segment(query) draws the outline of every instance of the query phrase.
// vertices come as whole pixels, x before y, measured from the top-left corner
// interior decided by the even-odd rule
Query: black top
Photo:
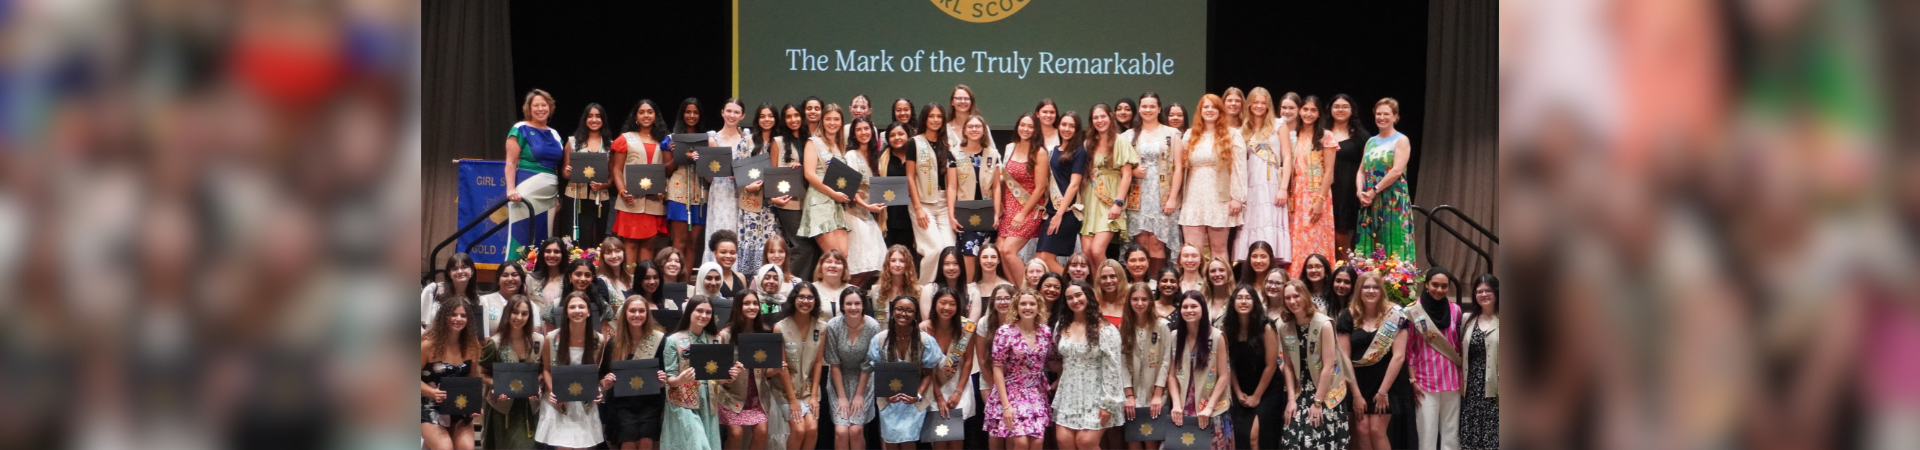
[[[1336,230],[1352,232],[1356,227],[1359,204],[1356,192],[1356,174],[1362,162],[1364,154],[1364,136],[1351,136],[1347,139],[1339,142],[1333,167],[1333,180],[1330,187]]]
[[[1083,148],[1077,146],[1071,150],[1073,154],[1066,163],[1060,162],[1061,146],[1057,146],[1047,154],[1052,178],[1063,194],[1071,196],[1076,194],[1067,191],[1071,183],[1071,175],[1076,174],[1084,174],[1088,163],[1087,155]],[[1053,211],[1052,202],[1047,202],[1049,212]]]
[[[1226,336],[1229,365],[1237,382],[1237,390],[1250,395],[1254,393],[1268,362],[1274,359],[1267,354],[1264,338],[1264,327],[1256,327],[1246,331],[1249,339],[1242,341],[1234,340],[1235,336]]]
[[[908,231],[912,230],[912,222],[914,218],[908,205],[887,206],[886,228],[890,233]],[[889,156],[881,158],[884,171],[889,176],[905,176],[907,172],[906,164],[907,159]],[[909,186],[908,189],[914,189],[914,186]]]
[[[1348,345],[1351,350],[1350,360],[1357,360],[1363,357],[1375,337],[1376,332],[1355,327],[1353,318],[1349,312],[1342,312],[1336,320],[1335,332],[1350,334]],[[1361,391],[1368,400],[1372,400],[1372,394],[1377,392],[1385,378],[1390,361],[1390,355],[1370,366],[1354,366],[1355,375],[1358,380]],[[1394,383],[1388,390],[1388,396],[1412,396],[1410,380],[1407,371],[1411,364],[1403,362],[1401,376],[1396,377]],[[1402,328],[1402,333],[1411,332],[1405,328]],[[1400,405],[1393,405],[1398,410]],[[1408,335],[1409,339],[1416,338]]]

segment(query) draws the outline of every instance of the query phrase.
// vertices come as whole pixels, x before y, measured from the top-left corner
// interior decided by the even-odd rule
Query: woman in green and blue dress
[[[1410,153],[1410,140],[1393,128],[1399,119],[1399,103],[1391,97],[1379,100],[1373,109],[1375,123],[1379,130],[1379,134],[1367,141],[1360,170],[1356,176],[1360,181],[1357,187],[1360,206],[1354,250],[1363,257],[1371,257],[1377,252],[1409,262],[1414,261],[1416,256],[1413,235],[1411,200],[1404,176]]]

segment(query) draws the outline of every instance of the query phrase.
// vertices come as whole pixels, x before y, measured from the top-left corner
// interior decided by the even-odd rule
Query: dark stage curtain
[[[1420,185],[1415,191],[1415,204],[1427,208],[1449,204],[1498,234],[1498,146],[1497,3],[1493,0],[1429,1],[1427,21],[1425,133],[1413,150],[1422,162],[1416,177]],[[1421,266],[1429,265],[1428,247],[1433,252],[1432,259],[1466,281],[1491,269],[1478,255],[1442,230],[1433,230],[1431,248],[1426,244],[1425,217],[1415,214]],[[1492,243],[1453,217],[1445,216],[1440,220],[1467,235],[1476,245],[1493,252]]]
[[[457,168],[453,159],[503,159],[507,129],[520,118],[518,97],[513,90],[513,70],[509,29],[509,3],[504,0],[425,0],[422,5],[423,16],[422,43],[422,90],[423,114],[421,198],[422,270],[426,269],[429,250],[456,230]],[[457,250],[450,247],[437,256],[443,260]]]

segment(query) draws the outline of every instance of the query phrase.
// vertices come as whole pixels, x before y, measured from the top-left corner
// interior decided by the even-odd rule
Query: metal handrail
[[[499,209],[508,205],[510,200],[503,198],[502,200],[475,217],[437,245],[430,251],[428,260],[429,268],[423,275],[421,282],[423,286],[431,282],[434,276],[446,270],[437,266],[437,254],[446,247],[456,242],[458,238],[490,216]],[[464,250],[470,254],[472,248],[487,237],[505,227],[513,221],[510,219],[492,227],[474,239]],[[528,211],[532,211],[532,205],[523,198],[520,202],[527,206]]]
[[[1423,237],[1424,245],[1422,252],[1426,254],[1430,267],[1439,265],[1432,248],[1433,243],[1432,232],[1436,226],[1445,231],[1478,255],[1486,262],[1490,271],[1494,266],[1493,259],[1490,252],[1470,240],[1459,231],[1443,222],[1436,221],[1441,213],[1450,212],[1456,217],[1486,237],[1494,244],[1499,244],[1498,236],[1456,208],[1449,205],[1436,206],[1430,210],[1416,205],[1409,205],[1415,210],[1423,214],[1426,218],[1425,236]]]

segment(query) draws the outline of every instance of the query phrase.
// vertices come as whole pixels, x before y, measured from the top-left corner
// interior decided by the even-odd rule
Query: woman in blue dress
[[[920,317],[916,298],[909,296],[900,296],[891,300],[888,327],[875,336],[869,352],[868,365],[864,370],[871,372],[876,363],[919,361],[923,366],[919,395],[898,394],[885,399],[875,399],[881,404],[880,421],[882,448],[886,450],[913,450],[920,435],[925,416],[921,404],[925,393],[931,391],[934,396],[934,403],[945,403],[938,389],[934,389],[933,369],[946,359],[934,338],[918,328]]]

